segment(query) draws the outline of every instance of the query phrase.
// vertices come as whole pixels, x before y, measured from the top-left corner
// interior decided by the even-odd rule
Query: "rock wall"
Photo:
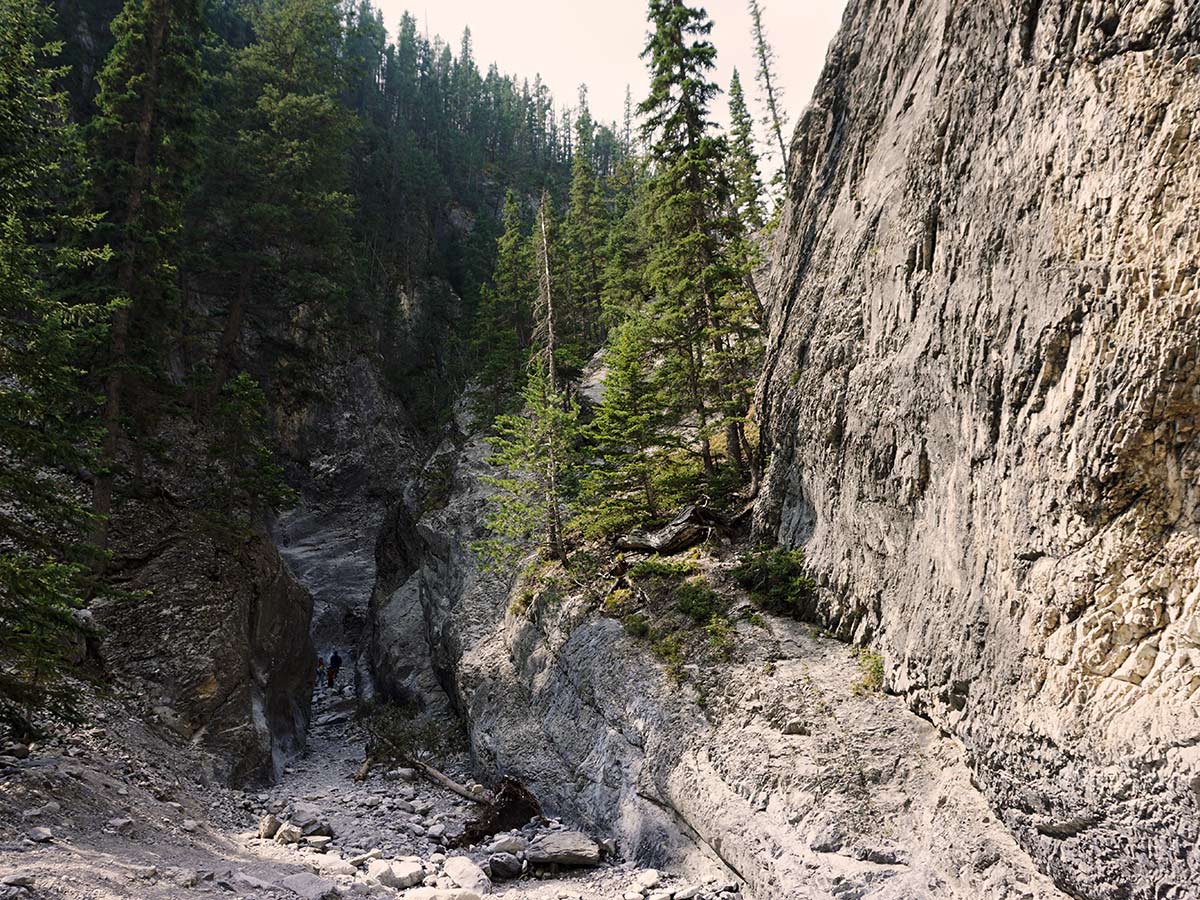
[[[825,590],[821,614],[827,627],[883,650],[889,687],[946,733],[962,738],[978,784],[1023,847],[1072,895],[1100,900],[1200,896],[1200,301],[1196,215],[1200,192],[1200,2],[1185,0],[851,0],[812,103],[795,132],[768,299],[768,357],[759,393],[770,469],[755,516],[759,531],[804,549]]]
[[[157,497],[127,499],[113,522],[111,576],[123,593],[90,606],[101,632],[100,648],[106,670],[143,694],[148,719],[192,741],[211,753],[210,779],[236,785],[271,783],[303,744],[309,716],[314,657],[308,630],[312,611],[312,599],[291,577],[265,532],[234,536],[217,530],[180,507],[166,492]]]
[[[590,594],[528,594],[520,581],[482,566],[472,550],[486,512],[487,447],[467,413],[469,398],[460,405],[458,422],[430,460],[420,484],[379,533],[379,580],[371,605],[371,661],[379,687],[466,722],[478,775],[486,780],[509,774],[529,786],[547,811],[601,836],[614,837],[626,858],[681,870],[689,877],[739,878],[759,900],[814,900],[835,897],[884,898],[1062,898],[986,808],[963,763],[961,747],[907,710],[898,699],[854,690],[860,667],[844,644],[815,637],[802,624],[771,618],[766,628],[740,623],[735,661],[705,672],[690,664],[687,684],[674,684],[644,643],[630,637],[616,620],[602,615]],[[713,572],[717,588],[732,591],[728,578]]]

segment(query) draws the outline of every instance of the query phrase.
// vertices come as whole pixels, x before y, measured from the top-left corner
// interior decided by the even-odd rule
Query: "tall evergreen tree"
[[[784,138],[784,132],[786,128],[786,113],[782,106],[783,94],[774,69],[774,52],[767,38],[763,17],[763,8],[759,0],[748,0],[748,7],[751,20],[753,42],[758,66],[756,78],[762,92],[762,98],[766,111],[764,123],[775,139],[780,153],[780,167],[785,166],[787,159],[787,150]]]
[[[513,191],[508,190],[502,213],[503,231],[499,239],[496,265],[491,279],[484,288],[476,318],[473,342],[477,360],[478,378],[483,395],[483,411],[493,415],[503,407],[524,368],[524,356],[530,342],[532,329],[533,265],[530,242],[524,233],[520,206]]]
[[[664,361],[658,372],[669,384],[664,394],[676,403],[676,416],[694,429],[704,470],[710,478],[716,473],[711,439],[719,428],[720,411],[714,403],[729,387],[719,383],[709,355],[722,353],[727,336],[718,303],[736,275],[729,270],[722,246],[734,224],[728,214],[729,186],[724,176],[725,144],[711,134],[708,105],[718,88],[709,79],[716,51],[707,37],[713,25],[702,9],[688,7],[680,0],[649,0],[650,22],[653,30],[643,56],[647,58],[651,74],[651,95],[638,107],[644,118],[643,130],[655,169],[648,196],[652,247],[648,267],[648,281],[655,294],[655,314]]]
[[[237,53],[225,84],[220,128],[210,151],[201,206],[195,217],[203,232],[194,261],[197,276],[216,286],[226,301],[208,394],[210,407],[239,363],[240,338],[249,323],[261,334],[275,336],[276,367],[294,363],[279,336],[290,335],[294,349],[315,343],[314,331],[340,315],[345,296],[351,202],[348,192],[348,153],[355,120],[338,99],[344,76],[338,51],[342,31],[335,0],[269,0],[255,10],[256,41]],[[294,336],[308,330],[311,339],[297,342]]]
[[[558,330],[553,269],[549,196],[543,191],[533,235],[538,284],[532,349],[528,379],[522,392],[523,408],[519,413],[497,417],[494,436],[488,440],[494,449],[489,461],[504,473],[486,480],[496,489],[486,524],[493,537],[483,545],[491,559],[510,563],[537,541],[543,541],[548,555],[566,565],[568,561],[566,525],[576,466],[579,408],[560,382],[556,358]]]
[[[114,250],[109,271],[98,280],[122,301],[113,315],[105,381],[103,464],[96,482],[94,505],[101,524],[98,543],[105,543],[103,520],[110,513],[118,447],[128,415],[131,387],[144,391],[153,380],[138,376],[155,372],[165,351],[164,323],[169,322],[177,290],[178,242],[184,196],[195,157],[195,106],[198,95],[201,20],[198,0],[128,0],[111,27],[115,42],[99,75],[98,115],[91,124],[91,151],[100,164],[96,179],[98,207],[106,213],[100,235]]]
[[[658,480],[668,463],[669,450],[674,449],[665,412],[667,406],[655,381],[649,327],[642,317],[634,316],[614,331],[606,349],[604,386],[601,404],[587,430],[590,444],[580,506],[580,517],[584,533],[589,536],[612,536],[656,520],[663,510]]]
[[[730,165],[734,207],[742,222],[752,231],[758,231],[763,227],[765,220],[762,197],[763,187],[759,171],[759,161],[754,145],[753,122],[747,106],[739,74],[735,67],[732,75],[729,92],[730,132]]]
[[[603,250],[607,227],[606,214],[601,188],[593,160],[594,126],[586,103],[586,89],[581,89],[579,114],[576,119],[576,140],[568,207],[564,230],[565,248],[568,261],[567,278],[572,299],[570,339],[578,357],[589,357],[599,343],[601,319],[604,264]]]
[[[78,238],[92,229],[96,219],[79,211],[79,185],[86,180],[78,132],[69,122],[64,96],[54,86],[64,73],[53,61],[61,46],[47,41],[54,22],[40,0],[0,0],[0,497],[0,675],[0,735],[25,736],[32,730],[31,713],[39,708],[70,717],[73,712],[72,693],[61,680],[69,666],[67,637],[78,628],[72,613],[80,604],[81,579],[89,555],[83,539],[93,520],[75,488],[74,477],[94,464],[98,436],[93,427],[96,404],[83,387],[79,366],[101,325],[104,309],[72,303],[60,293],[60,274],[103,259],[104,252],[79,250]]]

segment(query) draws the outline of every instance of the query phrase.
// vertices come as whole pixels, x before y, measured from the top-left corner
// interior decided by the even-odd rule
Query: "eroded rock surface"
[[[852,0],[812,104],[796,131],[770,289],[768,358],[760,397],[772,463],[756,516],[761,531],[805,550],[823,586],[822,622],[842,635],[876,643],[886,658],[887,684],[938,726],[962,739],[978,783],[1023,847],[1070,892],[1088,898],[1196,897],[1200,880],[1200,704],[1200,299],[1194,217],[1200,193],[1200,4],[1190,0],[878,3]]]
[[[373,597],[374,665],[400,674],[395,687],[431,708],[455,711],[467,721],[475,764],[483,776],[510,775],[530,787],[547,813],[580,826],[591,836],[616,838],[619,852],[641,864],[688,872],[692,877],[747,885],[757,899],[794,900],[836,897],[1059,898],[972,788],[960,747],[890,697],[855,690],[861,667],[844,644],[815,636],[801,623],[768,619],[764,628],[743,622],[736,636],[736,660],[704,673],[689,665],[687,683],[675,684],[648,650],[586,595],[543,594],[482,568],[470,545],[482,535],[487,449],[462,404],[458,429],[430,463],[446,490],[442,507],[395,516],[409,525],[391,533],[396,576]],[[718,570],[711,573],[719,590],[733,592],[732,583]],[[590,839],[583,850],[589,858],[599,852]]]

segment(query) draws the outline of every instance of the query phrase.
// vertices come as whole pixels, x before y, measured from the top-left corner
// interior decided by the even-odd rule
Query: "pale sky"
[[[431,37],[439,34],[457,51],[464,25],[471,28],[476,61],[482,70],[495,61],[503,73],[530,78],[539,73],[552,91],[559,106],[575,106],[578,84],[587,83],[593,116],[605,122],[621,119],[626,84],[631,85],[635,104],[645,97],[648,83],[645,66],[639,58],[647,33],[645,0],[376,0],[393,35],[402,12],[407,8]],[[826,49],[839,24],[847,0],[763,0],[764,22],[775,52],[777,72],[785,93],[785,105],[791,126],[806,106],[825,59]],[[745,0],[700,0],[714,22],[712,38],[718,52],[715,80],[725,91],[734,66],[739,69],[757,120],[762,115],[754,74],[756,70]],[[714,115],[720,123],[727,120],[727,98],[723,93],[714,104]]]

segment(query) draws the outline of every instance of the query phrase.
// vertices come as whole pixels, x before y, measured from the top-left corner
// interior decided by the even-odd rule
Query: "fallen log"
[[[725,529],[727,524],[721,516],[706,507],[692,505],[687,507],[663,527],[653,532],[636,531],[617,539],[616,547],[621,550],[651,552],[663,555],[669,555],[683,551],[705,540],[713,529]]]

